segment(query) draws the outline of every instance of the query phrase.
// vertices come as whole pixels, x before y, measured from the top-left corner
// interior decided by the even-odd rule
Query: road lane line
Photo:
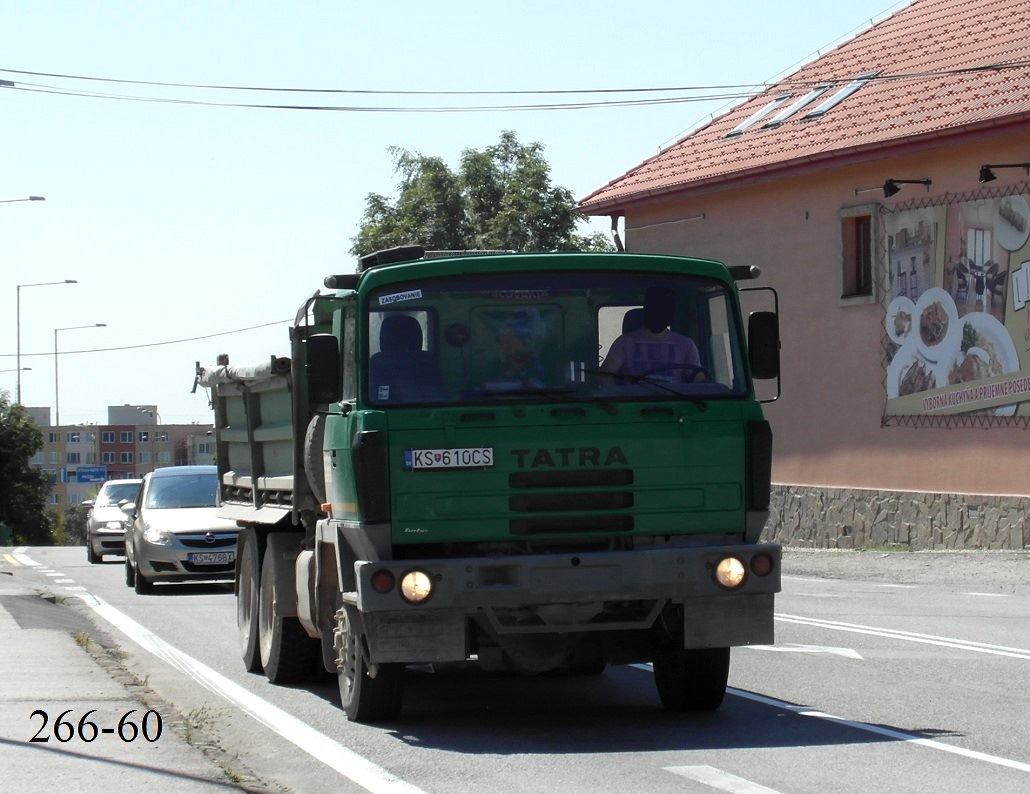
[[[376,764],[307,725],[295,717],[252,693],[166,642],[148,629],[94,595],[84,592],[77,596],[100,617],[122,632],[143,649],[188,675],[200,684],[242,710],[306,753],[373,794],[424,794],[421,789],[402,780]],[[25,565],[38,566],[31,558],[25,557]]]
[[[665,770],[693,780],[709,787],[735,794],[781,794],[776,790],[769,788],[710,766],[700,765],[696,766],[663,767]]]
[[[1030,764],[948,744],[877,725],[850,720],[753,693],[728,687],[726,693],[739,697],[792,712],[800,716],[816,718],[889,738],[972,759],[1024,772],[1030,773]]]
[[[778,613],[774,616],[778,621],[832,630],[869,635],[971,651],[1026,660],[1030,660],[1030,650],[912,632],[834,621]]]

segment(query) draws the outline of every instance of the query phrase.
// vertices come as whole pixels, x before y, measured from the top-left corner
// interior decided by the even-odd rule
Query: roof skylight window
[[[831,88],[831,84],[823,84],[814,87],[768,121],[763,126],[763,128],[772,128],[777,127],[784,121],[798,111],[808,105]]]
[[[819,118],[842,101],[857,91],[876,76],[876,71],[863,74],[853,80],[806,114],[803,118],[808,119]]]
[[[785,94],[776,97],[739,124],[726,135],[726,137],[733,137],[739,135],[791,98],[791,95]]]

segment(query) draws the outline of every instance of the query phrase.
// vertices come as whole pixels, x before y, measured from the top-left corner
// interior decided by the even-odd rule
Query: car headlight
[[[172,535],[167,530],[153,526],[148,524],[144,530],[143,537],[146,542],[156,545],[170,545],[172,541]]]
[[[109,530],[124,530],[124,526],[123,522],[117,521],[110,521],[105,523],[104,527]]]

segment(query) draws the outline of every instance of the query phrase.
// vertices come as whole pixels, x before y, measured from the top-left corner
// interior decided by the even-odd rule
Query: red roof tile
[[[1030,120],[1030,4],[1025,0],[918,0],[810,63],[581,200],[580,209],[587,214],[605,214],[647,197],[680,192],[818,160],[829,160],[865,150],[880,150],[925,136],[956,134],[987,126]],[[860,75],[876,71],[877,76],[818,118],[804,120],[805,114]],[[815,85],[833,80],[834,86],[773,129],[761,126]],[[726,134],[776,97],[786,94],[792,98],[734,138]]]

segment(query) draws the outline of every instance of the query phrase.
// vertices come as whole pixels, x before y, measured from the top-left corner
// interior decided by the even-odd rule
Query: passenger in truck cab
[[[693,380],[701,368],[699,352],[695,342],[689,337],[672,331],[670,327],[675,315],[675,296],[672,290],[664,287],[649,287],[645,295],[642,326],[634,329],[632,321],[624,323],[623,332],[612,344],[600,368],[604,372],[635,377],[647,375],[651,379],[665,380],[671,382],[688,382]],[[636,318],[635,309],[627,312],[627,320]]]

